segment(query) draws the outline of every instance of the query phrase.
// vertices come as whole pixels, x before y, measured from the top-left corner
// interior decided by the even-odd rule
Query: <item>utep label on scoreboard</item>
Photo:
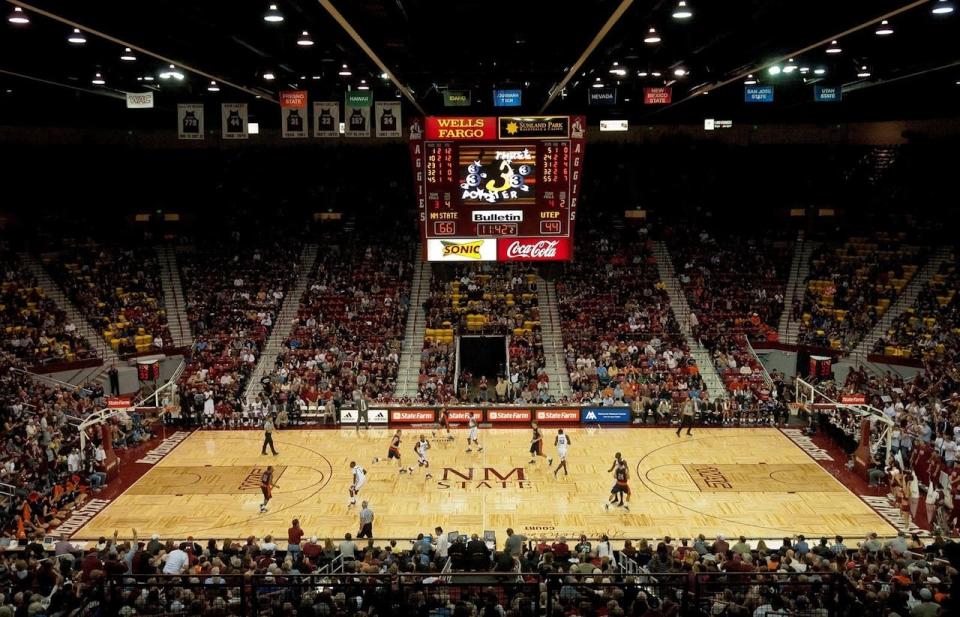
[[[497,118],[493,117],[426,117],[426,140],[456,141],[472,141],[495,140],[497,136]]]

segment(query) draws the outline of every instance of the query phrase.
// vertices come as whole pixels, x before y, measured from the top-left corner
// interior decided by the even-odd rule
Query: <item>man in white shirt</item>
[[[436,538],[435,550],[439,556],[445,559],[447,557],[450,544],[447,535],[443,532],[442,528],[438,526],[435,530]]]
[[[174,575],[182,573],[189,562],[189,557],[185,551],[186,543],[181,543],[177,549],[175,549],[168,554],[162,571],[163,574]]]
[[[356,545],[350,533],[346,533],[343,541],[340,542],[339,549],[340,554],[343,559],[355,559]]]

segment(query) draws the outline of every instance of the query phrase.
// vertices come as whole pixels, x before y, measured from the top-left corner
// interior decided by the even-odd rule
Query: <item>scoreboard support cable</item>
[[[572,259],[572,241],[582,175],[585,140],[585,120],[583,116],[539,116],[535,117],[443,117],[411,118],[409,145],[422,235],[425,247],[423,258],[432,261],[562,261]]]

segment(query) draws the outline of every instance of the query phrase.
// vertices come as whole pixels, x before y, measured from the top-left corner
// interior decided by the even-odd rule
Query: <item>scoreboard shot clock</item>
[[[585,122],[583,116],[540,116],[536,117],[442,117],[412,118],[410,126],[410,150],[425,256],[436,255],[437,262],[456,253],[449,250],[426,250],[431,244],[443,242],[446,247],[453,241],[505,246],[509,240],[512,250],[478,251],[484,255],[498,255],[497,260],[565,260],[570,258],[583,163],[585,140]],[[523,250],[527,245],[534,246],[548,238],[551,250]]]

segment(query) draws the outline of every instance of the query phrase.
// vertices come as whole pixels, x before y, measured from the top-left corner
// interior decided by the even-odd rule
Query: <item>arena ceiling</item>
[[[626,118],[643,124],[701,122],[704,117],[729,118],[742,122],[841,121],[955,116],[960,96],[960,5],[952,0],[687,0],[692,18],[676,19],[677,0],[529,0],[513,3],[467,0],[276,0],[282,22],[264,21],[270,2],[258,0],[100,0],[91,3],[72,0],[4,0],[5,16],[21,5],[29,24],[0,23],[0,125],[159,128],[167,126],[176,102],[249,101],[263,124],[279,123],[273,100],[280,89],[307,89],[313,99],[341,98],[346,88],[370,87],[376,100],[401,98],[408,112],[491,114],[493,88],[517,88],[523,91],[523,106],[509,112],[539,113],[587,112],[591,119]],[[749,73],[777,90],[773,105],[744,105],[743,83]],[[150,112],[125,110],[123,92],[156,91],[158,107]],[[595,83],[618,88],[615,107],[587,107],[587,93]],[[833,104],[813,103],[812,83],[844,86],[844,101]],[[673,105],[644,106],[643,87],[672,85]],[[472,107],[444,109],[442,92],[448,88],[472,91]],[[170,59],[186,76],[182,81],[159,79],[168,64]],[[67,42],[73,23],[84,33],[85,45]],[[892,34],[876,34],[883,15],[902,10],[888,20]],[[774,76],[765,68],[776,60],[781,69],[794,64],[797,69]],[[570,70],[595,39],[600,41],[575,72]],[[826,54],[830,40],[840,35],[840,53]],[[363,47],[377,55],[390,74],[388,79]],[[643,42],[652,26],[662,40],[654,44]],[[955,7],[953,13],[933,14],[934,5]],[[305,30],[313,45],[297,44]],[[98,72],[105,84],[92,84]],[[220,90],[210,91],[211,77]]]

